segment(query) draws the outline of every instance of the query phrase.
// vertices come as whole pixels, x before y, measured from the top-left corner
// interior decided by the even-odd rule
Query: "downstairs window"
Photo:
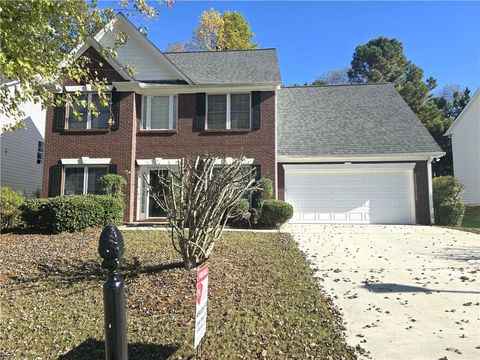
[[[64,188],[64,195],[71,195],[94,194],[100,194],[102,185],[100,178],[108,172],[108,166],[69,166],[65,167]]]

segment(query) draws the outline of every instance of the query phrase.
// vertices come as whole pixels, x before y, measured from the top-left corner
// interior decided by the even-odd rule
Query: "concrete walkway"
[[[480,359],[480,235],[436,227],[415,226],[341,225],[286,225],[282,230],[291,232],[301,248],[307,255],[325,293],[333,298],[335,304],[343,314],[346,327],[347,342],[354,347],[358,345],[362,348],[360,358],[385,359],[430,359]]]

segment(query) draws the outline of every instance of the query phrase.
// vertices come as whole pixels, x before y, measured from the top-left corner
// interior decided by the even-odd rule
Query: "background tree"
[[[438,96],[434,98],[434,100],[438,108],[442,111],[444,116],[455,120],[468,103],[470,100],[470,90],[466,86],[462,92],[460,85],[456,84],[448,84],[443,87],[439,92]]]
[[[345,68],[336,69],[322,73],[311,85],[332,85],[349,84],[350,80],[348,75],[349,67],[343,67]]]
[[[352,83],[375,82],[381,82],[383,81],[393,83],[395,87],[408,105],[432,134],[439,134],[444,132],[450,124],[450,119],[445,117],[431,98],[430,93],[436,86],[436,80],[431,77],[424,81],[424,73],[422,69],[406,58],[403,52],[403,47],[402,43],[395,39],[390,39],[383,37],[371,39],[368,43],[358,46],[355,50],[351,64],[351,68],[348,72],[348,77]]]
[[[206,261],[214,247],[215,242],[221,234],[227,221],[231,218],[238,215],[236,211],[238,202],[251,192],[257,188],[252,170],[244,165],[244,159],[233,159],[230,163],[225,159],[221,160],[212,156],[206,156],[205,158],[185,159],[180,160],[178,171],[169,171],[167,177],[159,179],[163,187],[159,193],[150,188],[153,197],[156,202],[165,212],[172,229],[172,240],[174,248],[182,255],[185,268],[189,269]]]
[[[449,84],[441,89],[438,96],[432,99],[437,107],[443,114],[445,118],[449,119],[450,125],[455,120],[468,103],[470,99],[470,90],[466,87],[462,92],[459,85]],[[438,161],[433,163],[432,168],[435,176],[442,176],[453,175],[453,159],[451,137],[442,136],[447,129],[446,127],[444,132],[438,132],[432,135],[442,149],[447,154]]]
[[[1,76],[0,93],[0,111],[16,121],[2,130],[13,130],[24,126],[21,104],[30,101],[41,104],[45,107],[54,104],[53,94],[45,88],[45,84],[61,86],[64,79],[83,80],[99,88],[103,86],[103,81],[90,73],[87,59],[75,60],[71,50],[84,42],[87,37],[93,35],[113,18],[115,11],[110,7],[99,7],[97,1],[84,1],[70,0],[52,2],[51,0],[19,0],[15,1],[3,1],[1,5],[0,20],[0,72]],[[147,4],[146,0],[124,0],[119,3],[124,8],[151,18],[158,15],[156,10]],[[115,46],[105,50],[102,56],[115,56],[117,47],[124,43],[126,38],[120,33],[115,40]],[[7,85],[7,81],[17,81],[13,92]],[[101,101],[106,102],[107,98],[100,89]],[[161,1],[171,6],[173,0]],[[58,99],[71,102],[72,98]]]
[[[189,51],[193,50],[200,51],[231,50],[254,49],[258,46],[252,42],[254,35],[251,30],[250,25],[241,13],[237,11],[227,11],[222,14],[213,8],[202,13],[200,17],[199,22],[192,35],[192,40],[188,42],[175,42],[169,45],[167,51]]]

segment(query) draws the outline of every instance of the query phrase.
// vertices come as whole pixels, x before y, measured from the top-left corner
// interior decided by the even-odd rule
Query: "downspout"
[[[432,163],[435,158],[436,157],[430,156],[428,161],[427,162],[427,166],[428,186],[429,202],[429,206],[430,220],[432,225],[436,224],[435,223],[434,215],[433,196],[432,175]]]

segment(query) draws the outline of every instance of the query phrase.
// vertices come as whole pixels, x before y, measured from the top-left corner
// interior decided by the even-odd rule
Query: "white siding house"
[[[462,196],[466,205],[473,206],[480,206],[480,90],[478,90],[445,135],[451,136],[452,140],[454,175],[465,187]]]
[[[3,187],[9,187],[22,192],[26,197],[34,197],[40,191],[42,184],[45,125],[45,119],[46,115],[40,104],[26,103],[21,107],[25,113],[25,119],[26,129],[19,130],[12,132],[4,132],[0,133],[0,145],[1,149],[0,160],[0,185]],[[0,130],[5,124],[14,123],[12,119],[0,111]],[[7,85],[14,89],[15,81]]]

